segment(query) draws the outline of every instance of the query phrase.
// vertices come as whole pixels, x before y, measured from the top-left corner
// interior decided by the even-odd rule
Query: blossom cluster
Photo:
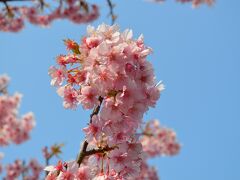
[[[214,0],[176,0],[182,3],[184,3],[191,2],[193,6],[193,7],[197,7],[202,4],[206,4],[210,6],[214,4],[213,3],[216,1]]]
[[[46,171],[50,171],[50,172],[46,178],[45,180],[47,180],[66,179],[73,180],[71,179],[78,180],[85,180],[92,179],[92,177],[90,169],[88,166],[81,166],[80,169],[78,165],[75,161],[71,161],[66,163],[62,163],[60,160],[56,166],[49,166],[45,168]]]
[[[35,124],[34,118],[32,113],[28,113],[23,116],[20,118],[18,114],[18,109],[20,102],[21,98],[21,94],[17,93],[16,93],[12,96],[11,96],[7,94],[2,94],[0,97],[0,146],[5,146],[10,144],[8,143],[12,143],[19,144],[25,141],[29,138],[29,134],[30,132],[33,128]],[[9,79],[8,77],[4,75],[5,76],[0,76],[0,87],[6,87]]]
[[[201,5],[202,4],[206,4],[210,6],[214,4],[215,0],[176,0],[177,2],[186,3],[190,3],[188,2],[192,3],[193,7],[197,7]],[[151,1],[158,2],[163,2],[166,0],[153,0]]]
[[[6,75],[1,75],[0,78],[0,147],[9,145],[11,143],[19,144],[29,139],[29,135],[31,131],[35,125],[35,121],[32,113],[28,113],[19,118],[18,110],[20,103],[21,98],[21,94],[16,93],[12,96],[8,95],[7,88],[10,78]],[[5,180],[11,180],[16,178],[22,169],[23,165],[21,161],[16,161],[15,163],[6,167],[7,173]],[[32,169],[32,175],[29,175],[29,180],[34,180],[30,177],[36,177],[38,170],[38,175],[40,171],[36,162],[36,161],[32,160],[27,167],[28,171]],[[5,169],[0,162],[0,173]],[[0,161],[3,157],[3,155],[0,151]]]
[[[148,55],[152,52],[151,48],[145,46],[142,34],[138,39],[134,40],[132,30],[128,29],[121,33],[117,25],[110,26],[103,24],[96,28],[89,26],[87,30],[88,35],[82,38],[80,45],[72,40],[65,40],[66,47],[73,52],[67,55],[61,55],[57,57],[58,67],[51,67],[49,73],[52,78],[51,84],[58,87],[58,94],[64,98],[63,104],[65,108],[75,108],[79,105],[82,105],[84,109],[91,109],[98,107],[100,112],[92,115],[89,125],[83,129],[86,135],[86,140],[91,148],[106,149],[103,153],[98,153],[91,156],[85,164],[93,169],[97,165],[95,173],[96,177],[100,175],[122,179],[137,177],[139,173],[142,159],[142,146],[137,137],[136,132],[142,122],[143,115],[150,107],[154,107],[160,95],[161,87],[156,84],[152,66],[146,59]]]
[[[3,8],[0,13],[0,31],[13,32],[17,32],[21,30],[24,26],[24,22],[27,21],[32,24],[43,26],[47,26],[55,20],[60,19],[67,19],[75,23],[86,23],[90,22],[94,20],[99,16],[99,12],[98,8],[95,4],[91,5],[84,1],[74,0],[60,0],[56,6],[57,7],[53,7],[54,3],[50,2],[49,4],[42,0],[33,0],[31,6],[24,5],[22,6],[11,6],[6,3],[7,7]]]
[[[6,176],[3,178],[7,180],[12,180],[16,179],[22,175],[23,175],[25,180],[36,180],[40,179],[40,175],[43,168],[38,162],[37,160],[33,159],[32,159],[26,164],[24,161],[20,160],[15,160],[14,163],[10,164],[9,163],[6,167]]]
[[[55,20],[62,19],[67,19],[77,24],[86,23],[93,21],[99,17],[99,7],[95,4],[91,4],[83,0],[60,0],[57,2],[58,4],[51,2],[47,3],[43,0],[31,0],[32,5],[15,6],[11,6],[6,2],[11,2],[11,0],[2,1],[1,3],[5,4],[5,7],[1,9],[0,14],[0,31],[11,32],[17,32],[23,29],[26,20],[27,21],[32,24],[39,25],[45,27]],[[214,0],[175,0],[182,3],[192,2],[193,7],[197,7],[202,4],[206,4],[210,6],[216,1]],[[116,15],[113,14],[113,6],[110,2],[110,12],[113,22],[116,18]],[[150,0],[156,2],[163,2],[166,0]]]
[[[149,158],[160,156],[166,156],[164,155],[171,156],[176,155],[179,151],[180,147],[179,143],[176,141],[176,137],[175,133],[171,130],[160,126],[159,122],[155,119],[156,120],[150,120],[146,125],[143,131],[140,135],[141,135],[140,140],[142,144],[144,153],[143,161],[140,166],[140,171],[134,179],[139,180],[159,180],[157,172],[155,168],[148,165],[146,161]],[[44,169],[51,172],[46,179],[49,180],[54,179],[70,179],[79,180],[98,179],[96,180],[103,179],[101,180],[110,179],[117,179],[114,173],[115,172],[111,172],[112,176],[107,176],[100,172],[96,177],[95,175],[101,165],[103,158],[101,154],[96,154],[86,159],[85,163],[84,161],[84,165],[80,167],[78,165],[75,161],[71,161],[66,163],[59,161],[56,166],[50,166]],[[107,163],[109,164],[116,160],[113,156],[109,156],[110,158]],[[126,156],[125,163],[129,163],[132,159]],[[60,174],[56,177],[57,172]],[[118,152],[113,153],[118,155]],[[106,166],[106,164],[103,165]]]
[[[141,163],[140,167],[141,171],[136,174],[129,172],[129,177],[127,178],[119,178],[119,176],[115,173],[117,172],[112,171],[107,174],[105,174],[102,172],[96,174],[99,168],[99,163],[94,166],[90,166],[85,164],[80,167],[79,166],[75,161],[71,161],[64,163],[63,164],[60,160],[56,166],[49,166],[45,168],[46,171],[50,171],[50,172],[46,178],[46,180],[98,180],[119,180],[123,179],[138,180],[157,180],[159,179],[155,168],[151,167],[146,164],[146,162]]]
[[[146,162],[143,162],[141,165],[141,170],[140,175],[135,179],[138,180],[159,180],[159,179],[156,169],[154,167],[150,167]]]
[[[153,120],[148,122],[143,132],[143,135],[140,140],[142,144],[144,152],[146,152],[146,153],[148,157],[161,156],[167,155],[169,156],[174,155],[178,153],[180,149],[180,145],[177,141],[176,137],[176,133],[172,130],[167,128],[161,127],[158,120]]]

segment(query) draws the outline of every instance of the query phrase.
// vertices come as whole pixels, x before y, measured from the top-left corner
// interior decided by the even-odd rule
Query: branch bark
[[[106,149],[94,149],[87,151],[87,148],[88,144],[87,140],[85,140],[82,146],[82,148],[77,157],[77,162],[79,165],[80,166],[85,156],[87,156],[97,153],[99,153],[104,150],[108,150]],[[101,96],[100,96],[98,100],[99,100],[99,105],[96,106],[93,110],[93,111],[90,116],[90,123],[92,123],[92,118],[93,116],[98,114],[100,110],[103,99]]]

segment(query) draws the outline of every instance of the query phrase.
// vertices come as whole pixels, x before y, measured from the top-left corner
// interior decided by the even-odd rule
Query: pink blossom
[[[58,94],[63,97],[64,97],[63,107],[64,106],[66,108],[76,108],[78,102],[77,100],[78,96],[78,92],[71,86],[62,86],[64,87],[60,87],[58,90]]]
[[[197,7],[202,4],[206,4],[210,6],[216,1],[214,0],[176,0],[182,3],[191,2],[192,2],[193,7]]]
[[[63,82],[66,77],[66,71],[65,67],[62,67],[58,69],[54,67],[50,67],[49,71],[49,75],[52,77],[51,84],[53,86],[58,86],[62,85]]]
[[[19,117],[18,112],[18,108],[20,104],[21,94],[16,93],[16,94],[12,96],[5,94],[1,96],[0,97],[0,146],[5,146],[11,143],[19,144],[29,139],[29,134],[34,127],[35,125],[34,117],[32,113],[28,113],[20,118]]]
[[[102,131],[102,123],[99,118],[99,117],[95,115],[95,116],[92,117],[92,122],[89,124],[90,125],[82,130],[86,133],[86,138],[90,143],[93,140],[99,139],[101,137]]]
[[[9,164],[6,168],[7,173],[6,178],[7,179],[16,179],[19,175],[20,177],[20,175],[24,169],[22,162],[23,161],[17,160],[12,164]]]
[[[152,48],[145,46],[142,35],[136,40],[132,38],[133,34],[131,30],[119,31],[119,27],[115,25],[111,26],[103,24],[96,28],[88,27],[88,35],[82,39],[81,44],[74,44],[74,46],[79,47],[79,52],[72,51],[69,55],[62,55],[58,57],[57,62],[60,67],[64,66],[67,73],[62,85],[58,90],[59,95],[64,97],[64,101],[65,107],[74,108],[79,105],[86,109],[94,109],[88,126],[83,129],[85,133],[88,147],[85,151],[96,152],[87,155],[77,171],[70,171],[70,167],[63,167],[62,164],[58,164],[58,168],[54,167],[50,170],[49,177],[57,170],[60,172],[59,177],[63,179],[71,179],[75,177],[79,177],[81,172],[83,177],[91,177],[91,179],[107,179],[128,180],[146,177],[153,178],[157,177],[154,170],[141,164],[146,160],[145,153],[150,157],[158,155],[173,155],[178,152],[179,146],[176,140],[175,134],[156,125],[149,124],[142,134],[151,134],[151,136],[138,137],[137,133],[143,122],[143,115],[150,107],[154,107],[164,87],[161,83],[156,83],[152,65],[147,60],[148,55],[152,52]],[[150,172],[149,176],[139,174],[141,169],[145,169],[145,173]],[[70,62],[66,60],[69,56],[74,56],[74,61]],[[86,173],[86,169],[91,170],[91,175]],[[166,131],[162,137],[161,135],[164,129]],[[71,104],[66,107],[66,103]],[[72,46],[71,43],[66,46]],[[150,145],[153,140],[153,146]],[[86,145],[86,142],[82,144]]]
[[[105,99],[101,112],[101,117],[107,119],[105,120],[110,120],[121,121],[123,117],[123,113],[121,111],[120,107],[116,102],[114,98],[115,97],[109,97]]]
[[[78,170],[76,174],[76,179],[79,180],[89,180],[91,176],[90,173],[90,168],[87,166],[81,166]]]
[[[170,129],[165,128],[160,126],[159,122],[156,120],[151,120],[153,121],[149,121],[146,126],[143,135],[144,136],[140,139],[143,146],[143,150],[146,152],[149,157],[153,157],[157,155],[159,156],[168,155],[170,156],[178,153],[180,149],[180,146],[176,139],[176,135],[175,132]]]
[[[94,20],[99,16],[99,12],[98,8],[94,3],[93,5],[87,4],[89,10],[83,10],[82,4],[77,1],[64,1],[59,5],[55,3],[51,4],[52,11],[48,12],[45,4],[41,4],[42,2],[35,1],[28,6],[16,6],[8,5],[8,9],[4,8],[2,13],[0,13],[0,31],[11,32],[17,32],[23,29],[26,20],[32,24],[41,26],[45,27],[50,25],[54,20],[61,19],[67,19],[73,22],[78,24],[90,22]]]
[[[142,162],[141,169],[141,170],[139,175],[137,179],[140,180],[159,180],[156,170],[154,167],[150,167],[150,166],[146,164],[146,162],[144,162],[143,164]]]
[[[95,106],[94,105],[98,103],[97,96],[97,90],[94,88],[90,86],[86,86],[81,89],[81,93],[78,97],[78,101],[84,105],[82,106],[86,109],[91,109]]]
[[[27,163],[22,162],[24,161],[19,160],[15,160],[14,163],[10,164],[9,163],[6,167],[6,177],[4,177],[4,179],[9,180],[17,179],[23,175],[24,173],[24,179],[29,180],[36,180],[40,178],[40,174],[42,171],[42,167],[38,162],[37,160],[33,159],[32,159]]]
[[[197,7],[201,5],[202,4],[206,4],[210,6],[214,4],[215,0],[175,0],[182,3],[190,3],[188,2],[192,3],[193,7]],[[150,0],[153,2],[161,3],[165,1],[166,0]]]

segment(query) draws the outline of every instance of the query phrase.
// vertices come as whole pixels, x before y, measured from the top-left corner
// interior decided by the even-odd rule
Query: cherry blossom
[[[13,96],[9,95],[7,89],[10,78],[6,75],[0,75],[0,146],[6,146],[12,144],[10,143],[20,144],[29,139],[30,133],[35,126],[35,122],[34,118],[33,113],[28,113],[20,117],[18,113],[18,108],[19,108],[22,95],[16,92]],[[17,160],[12,164],[7,165],[6,167],[0,164],[0,173],[6,169],[6,175],[5,179],[8,180],[16,179],[21,174],[24,172],[26,174],[27,172],[26,179],[29,180],[34,180],[38,178],[42,169],[36,160],[32,159],[26,167],[22,160]],[[0,160],[3,158],[3,154],[0,152]]]
[[[206,4],[210,6],[214,4],[213,3],[216,1],[214,0],[176,0],[182,3],[191,2],[192,2],[193,7],[197,7],[202,4]]]
[[[91,4],[85,0],[60,0],[59,2],[55,2],[40,0],[32,0],[30,5],[22,2],[24,5],[11,5],[11,0],[0,0],[0,1],[5,7],[1,9],[0,16],[0,31],[9,32],[17,32],[23,29],[26,21],[32,24],[41,26],[46,27],[50,25],[54,21],[60,19],[66,19],[78,24],[88,23],[93,21],[99,17],[99,7],[95,4]],[[192,3],[192,7],[197,7],[203,4],[206,4],[210,6],[214,4],[216,0],[176,0],[177,2],[186,3]],[[113,11],[115,4],[112,3],[111,0],[106,0],[109,8],[109,14],[112,20],[112,24],[114,23],[117,17]],[[87,43],[89,47],[94,47],[98,42],[98,38],[92,38],[87,40],[86,44]],[[160,3],[166,0],[147,0],[150,1]]]
[[[157,180],[159,179],[156,169],[154,167],[150,167],[146,162],[144,162],[141,164],[141,168],[140,175],[135,179],[140,180]]]
[[[14,163],[10,164],[9,163],[6,167],[6,177],[4,177],[4,179],[9,180],[17,179],[19,176],[23,175],[25,180],[36,180],[40,178],[40,175],[43,168],[42,167],[38,162],[37,160],[33,159],[31,159],[28,164],[20,160],[15,160]]]
[[[1,75],[0,78],[0,146],[6,146],[12,144],[10,143],[20,144],[29,139],[30,133],[35,125],[35,121],[32,113],[28,113],[19,118],[18,110],[20,103],[21,98],[22,94],[16,93],[13,95],[9,95],[7,89],[10,78],[6,75]],[[27,163],[19,159],[10,164],[4,165],[0,162],[0,174],[3,173],[3,179],[10,180],[18,179],[19,177],[23,177],[23,179],[30,180],[35,180],[40,179],[43,168],[36,159],[32,159]],[[63,146],[61,145],[55,145],[51,147],[51,151],[48,151],[46,147],[44,151],[45,153],[45,157],[47,161],[52,157],[57,155],[61,152],[60,148]],[[3,157],[3,153],[0,152],[0,161]]]
[[[5,93],[0,96],[0,146],[5,146],[10,144],[11,143],[19,144],[29,139],[29,134],[35,125],[35,121],[34,118],[33,113],[28,113],[19,118],[18,111],[18,110],[20,103],[20,102],[22,95],[18,93],[16,93],[12,96],[8,95],[6,91],[4,91]],[[0,76],[0,87],[4,89],[8,86],[7,85],[9,79],[5,74],[4,76]]]
[[[141,144],[142,142],[143,149],[147,154],[150,157],[168,155],[174,155],[178,153],[180,149],[180,145],[177,141],[175,132],[173,130],[162,127],[160,125],[158,120],[152,120],[147,123],[145,128],[143,132],[143,136],[140,138]]]
[[[57,87],[58,94],[63,97],[63,104],[65,108],[75,109],[79,104],[85,109],[93,109],[89,125],[83,129],[86,135],[86,141],[82,144],[83,151],[76,163],[73,165],[68,161],[65,166],[60,161],[57,166],[50,166],[45,169],[51,172],[46,177],[50,179],[54,177],[66,179],[76,179],[76,174],[80,171],[75,168],[89,167],[91,174],[94,179],[133,179],[138,177],[142,168],[148,169],[142,165],[142,161],[146,159],[144,153],[145,149],[139,140],[137,133],[143,122],[143,115],[150,107],[154,107],[164,87],[161,82],[156,83],[152,65],[146,58],[152,52],[151,48],[144,45],[143,35],[140,35],[138,39],[133,39],[133,35],[132,30],[127,29],[121,33],[117,25],[110,26],[103,24],[95,28],[88,25],[87,32],[87,36],[83,37],[80,43],[70,40],[65,40],[65,44],[69,53],[68,55],[62,55],[57,57],[57,66],[50,67],[49,74],[52,77],[51,84]],[[149,171],[155,172],[151,168]]]
[[[193,7],[197,7],[203,4],[206,4],[210,6],[214,4],[215,0],[176,0],[177,2],[186,3],[192,3]],[[166,1],[164,0],[152,0],[150,1],[160,3]]]
[[[172,156],[177,154],[181,148],[177,140],[176,133],[172,130],[161,126],[157,120],[148,121],[143,129],[143,116],[151,107],[155,107],[164,87],[161,81],[157,83],[152,65],[148,60],[148,56],[152,53],[152,49],[144,44],[143,34],[134,40],[132,30],[128,29],[122,32],[117,25],[111,25],[102,24],[96,28],[88,26],[86,35],[78,42],[68,39],[64,41],[69,54],[65,55],[59,55],[56,59],[57,66],[50,66],[49,73],[51,80],[51,85],[56,87],[58,95],[63,98],[63,106],[68,109],[75,109],[79,106],[92,111],[89,123],[82,129],[86,136],[76,160],[66,161],[60,161],[55,165],[49,165],[49,160],[61,152],[60,145],[52,146],[50,150],[45,146],[42,151],[46,162],[46,180],[130,180],[158,180],[158,175],[155,168],[148,165],[146,160],[158,156]],[[67,19],[75,23],[86,23],[94,20],[100,15],[97,5],[91,5],[81,0],[60,0],[59,5],[50,10],[49,4],[41,0],[34,0],[34,6],[11,6],[4,0],[5,7],[0,13],[0,31],[11,32],[18,32],[23,28],[26,21],[36,25],[47,27],[56,19]],[[33,113],[27,113],[21,117],[17,114],[21,98],[20,94],[9,95],[7,91],[9,80],[8,76],[0,76],[0,146],[5,146],[12,143],[19,144],[29,139],[29,135],[35,124]],[[40,179],[43,166],[39,164],[37,160],[32,159],[27,163],[21,160],[17,160],[13,163],[6,166],[6,180],[18,179],[22,174],[26,180]],[[195,8],[203,4],[212,5],[215,0],[175,0],[182,3],[191,2]],[[0,163],[0,174],[4,168]],[[112,19],[117,18],[111,11]],[[165,0],[154,0],[159,3]],[[109,0],[109,6],[114,7]],[[0,153],[0,160],[4,157]]]
[[[17,32],[23,29],[26,20],[32,24],[33,24],[45,27],[50,25],[54,20],[63,19],[67,19],[75,23],[79,24],[86,23],[90,22],[94,20],[99,16],[99,12],[98,7],[94,4],[92,5],[84,1],[70,0],[61,0],[58,2],[46,2],[42,0],[33,0],[30,5],[21,5],[23,6],[10,5],[10,1],[2,1],[6,7],[1,9],[0,16],[0,31],[11,32]]]

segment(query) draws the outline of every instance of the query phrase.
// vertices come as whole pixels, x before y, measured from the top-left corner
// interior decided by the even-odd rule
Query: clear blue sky
[[[203,6],[193,11],[190,4],[181,5],[170,0],[163,4],[153,4],[138,0],[115,0],[117,6],[115,10],[119,17],[117,21],[122,30],[126,28],[132,28],[136,37],[142,33],[144,34],[146,43],[154,49],[154,53],[149,59],[154,65],[157,79],[164,81],[166,88],[156,108],[148,112],[145,119],[158,118],[165,125],[172,128],[177,132],[178,138],[182,145],[182,149],[179,155],[171,158],[165,157],[150,161],[157,167],[162,180],[240,180],[240,174],[240,94],[240,19],[240,1],[236,0],[229,1],[218,0],[215,6],[211,8]],[[86,25],[76,25],[66,21],[57,21],[49,28],[43,29],[29,24],[22,32],[15,34],[0,32],[0,73],[8,73],[12,78],[10,92],[18,91],[24,94],[20,111],[22,114],[32,110],[35,114],[37,125],[32,134],[31,140],[19,146],[12,145],[8,148],[1,149],[6,155],[4,162],[12,161],[17,157],[24,159],[31,157],[41,157],[41,148],[45,145],[50,145],[56,142],[62,142],[66,144],[62,158],[66,161],[75,157],[84,136],[81,130],[88,121],[89,112],[83,111],[80,107],[77,111],[65,110],[62,106],[62,100],[55,92],[55,88],[50,87],[50,79],[47,74],[49,66],[55,64],[55,57],[59,54],[66,53],[62,40],[68,38],[79,40],[81,36],[85,34]],[[105,1],[99,1],[102,15],[93,25],[97,25],[103,22],[109,23]]]

